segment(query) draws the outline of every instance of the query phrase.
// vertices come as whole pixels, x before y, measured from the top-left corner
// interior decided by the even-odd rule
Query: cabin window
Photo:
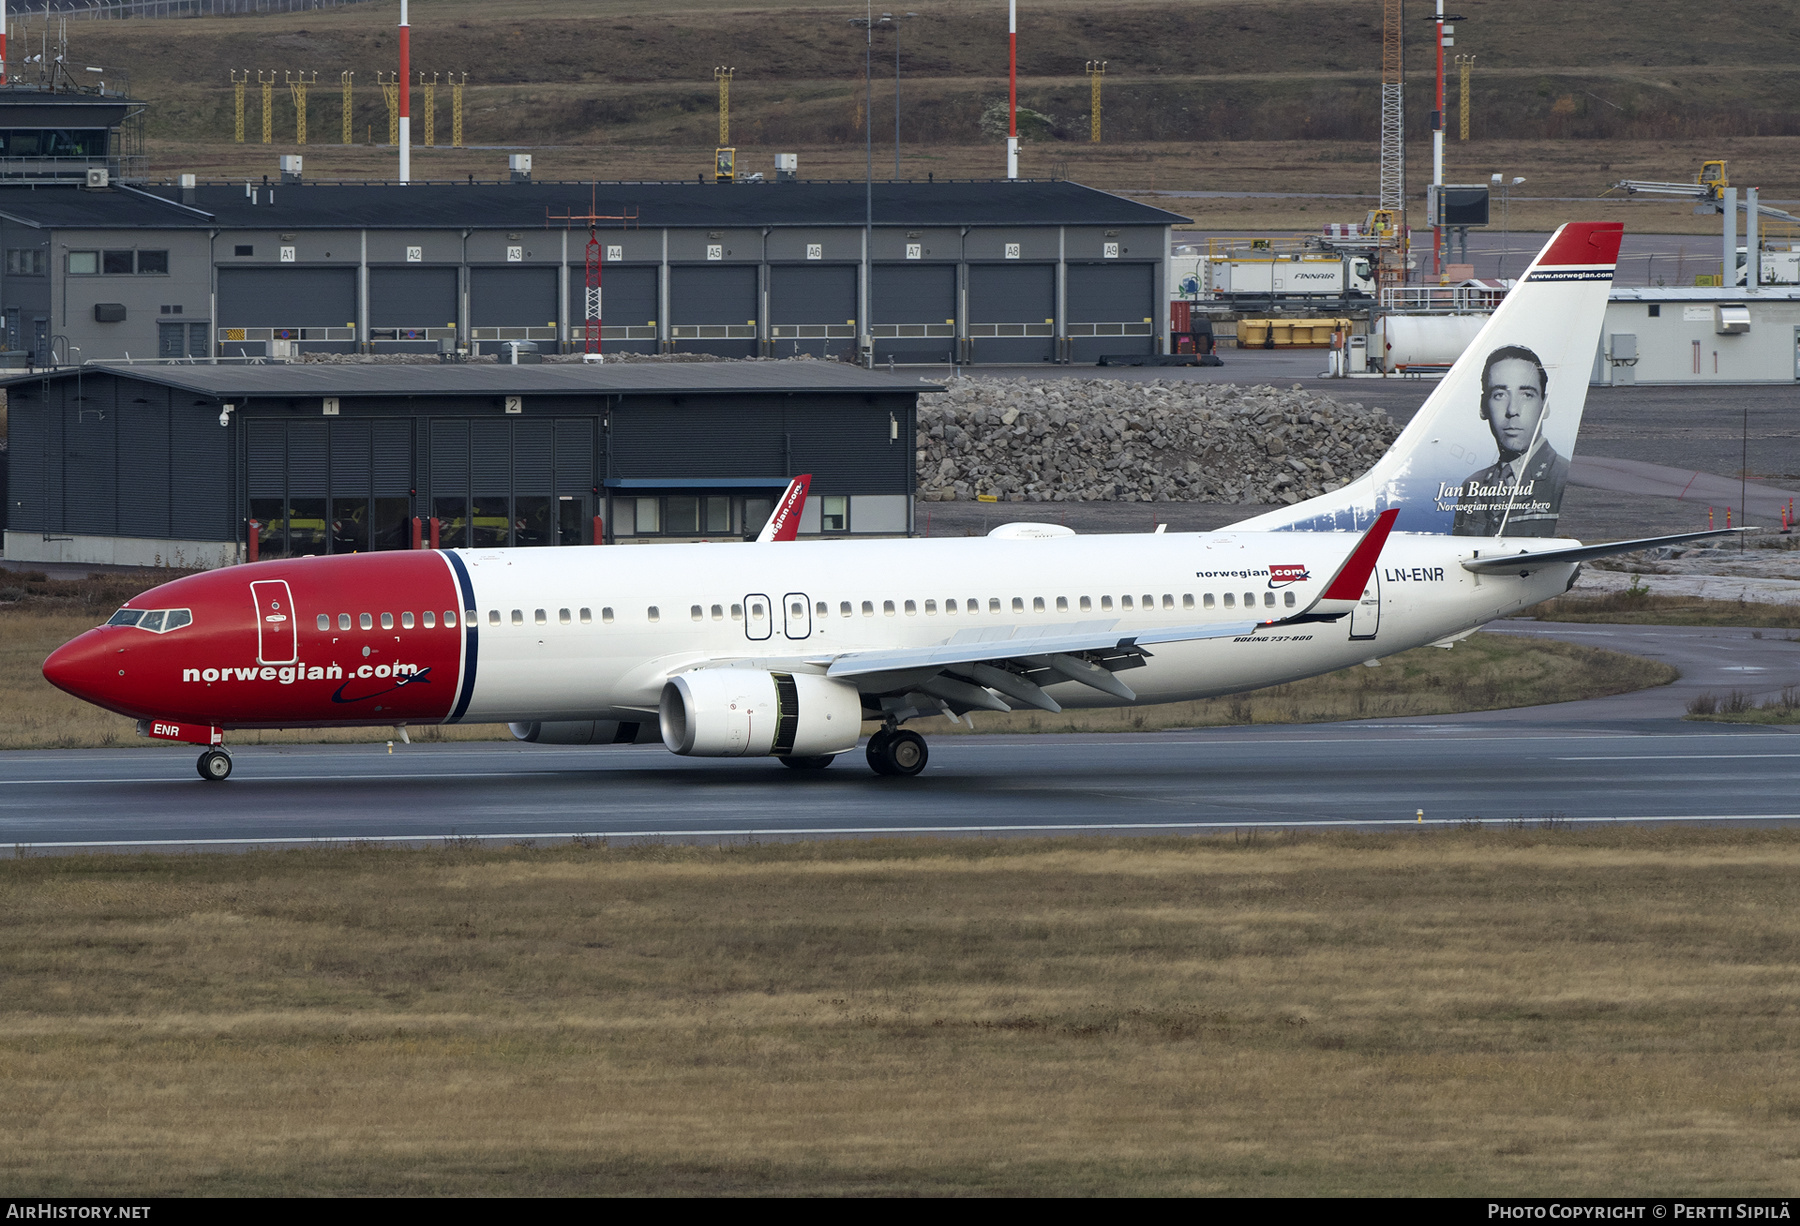
[[[816,614],[821,617],[828,616],[829,612],[828,602],[822,601],[818,601],[815,606]]]
[[[896,611],[895,605],[892,600],[887,600],[883,602],[883,611],[886,616],[894,616]]]
[[[380,618],[382,628],[386,630],[391,630],[394,626],[394,619],[392,613],[384,612]]]
[[[1113,598],[1110,595],[1101,597],[1101,609],[1104,611],[1109,611],[1113,609]]]
[[[980,600],[975,598],[971,598],[966,601],[966,612],[972,615],[978,614],[980,610]]]
[[[1091,611],[1092,604],[1090,596],[1082,596],[1079,600],[1079,609],[1084,612]]]
[[[909,599],[904,602],[904,607],[906,615],[913,616],[917,614],[917,609],[915,601]]]
[[[1056,607],[1057,611],[1062,612],[1068,611],[1069,606],[1067,597],[1056,597]]]
[[[361,613],[358,618],[358,622],[360,629],[367,631],[373,628],[373,624],[372,615],[368,613]]]
[[[559,623],[563,625],[568,625],[572,623],[572,614],[570,608],[560,608],[558,614]]]
[[[650,622],[659,622],[660,618],[659,609],[656,605],[647,607],[647,617]]]
[[[690,616],[692,621],[699,622],[704,620],[704,611],[702,605],[694,604],[690,610]]]
[[[472,626],[478,622],[478,615],[477,610],[471,608],[463,610],[463,622],[465,626]],[[446,626],[453,626],[455,621],[447,616],[446,621]]]
[[[436,620],[434,611],[427,610],[422,613],[422,624],[424,628],[435,628]]]
[[[330,627],[330,619],[329,615],[323,614],[318,614],[316,623],[318,631],[328,631]]]
[[[1284,593],[1284,604],[1289,608],[1295,607],[1296,603],[1296,597],[1294,591],[1290,590]]]
[[[935,615],[937,612],[937,604],[935,599],[926,599],[924,608],[927,615]]]
[[[1263,594],[1263,602],[1266,607],[1274,607],[1276,603],[1276,597],[1274,592],[1266,590]]]
[[[1142,609],[1149,610],[1156,608],[1156,603],[1153,594],[1144,594],[1142,598]]]
[[[1210,609],[1215,607],[1215,598],[1213,593],[1205,593],[1202,598],[1204,608]]]
[[[1044,612],[1046,607],[1044,597],[1033,597],[1033,611],[1039,613]]]
[[[1192,610],[1195,606],[1194,598],[1192,594],[1184,594],[1182,600],[1182,607],[1186,610]]]
[[[995,614],[1001,613],[1002,609],[1000,598],[989,597],[989,612]]]
[[[1121,609],[1126,610],[1130,610],[1134,608],[1133,598],[1128,595],[1121,597]]]
[[[947,615],[955,615],[958,611],[958,601],[954,598],[949,598],[944,603],[944,610]]]
[[[603,624],[611,624],[615,621],[614,614],[614,610],[610,607],[603,607],[601,613]]]
[[[1225,608],[1235,608],[1235,599],[1234,594],[1228,592],[1223,595],[1223,604]]]
[[[724,621],[724,610],[722,605],[717,604],[713,604],[710,609],[711,619],[715,621]]]
[[[1024,610],[1024,603],[1022,598],[1014,597],[1012,600],[1012,611],[1016,613],[1022,613]]]
[[[515,626],[522,626],[524,622],[523,610],[518,609],[511,610],[511,623]]]
[[[840,602],[840,616],[845,617],[850,617],[854,614],[851,602],[847,601]]]
[[[406,629],[410,629],[414,628],[415,621],[413,613],[409,611],[402,614],[401,619],[402,628]]]
[[[743,605],[734,602],[730,607],[731,611],[731,618],[735,621],[740,621],[743,617]]]
[[[1174,599],[1172,595],[1165,593],[1162,597],[1162,603],[1161,608],[1166,609],[1174,609]]]
[[[864,600],[861,604],[862,615],[866,617],[872,617],[874,614],[873,602]]]
[[[501,619],[501,613],[497,610],[490,610],[488,616],[488,623],[491,627],[500,625]]]
[[[457,623],[457,616],[455,611],[449,610],[444,611],[444,626],[447,628],[454,628]],[[472,616],[465,618],[465,623],[474,620]]]
[[[592,620],[592,615],[591,608],[584,607],[579,610],[579,620],[581,624],[590,624]]]
[[[1256,596],[1254,592],[1245,592],[1243,596],[1244,607],[1249,608],[1253,608],[1256,603]]]

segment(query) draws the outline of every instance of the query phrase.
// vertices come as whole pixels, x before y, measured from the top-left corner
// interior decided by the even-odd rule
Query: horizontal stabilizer
[[[1581,546],[1490,557],[1471,558],[1460,563],[1464,569],[1475,573],[1490,574],[1528,573],[1551,565],[1573,563],[1709,538],[1759,530],[1754,528],[1731,528],[1613,542],[1589,546]]]

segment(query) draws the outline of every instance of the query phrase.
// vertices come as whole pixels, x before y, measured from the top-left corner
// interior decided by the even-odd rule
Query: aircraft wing
[[[1252,633],[1260,623],[1253,621],[1167,627],[1122,634],[1113,629],[1117,619],[1038,627],[962,631],[945,643],[921,647],[852,652],[832,659],[827,676],[849,678],[884,672],[943,667],[976,662],[1001,662],[1053,653],[1088,652],[1129,652],[1141,645],[1235,637]]]
[[[1696,532],[1539,551],[1471,558],[1460,562],[1464,569],[1475,573],[1500,574],[1517,572],[1521,575],[1552,565],[1570,563],[1703,539],[1758,530],[1753,528],[1733,528]]]

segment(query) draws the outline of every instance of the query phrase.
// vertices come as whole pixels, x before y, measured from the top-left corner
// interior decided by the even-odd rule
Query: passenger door
[[[297,660],[297,639],[295,618],[288,582],[280,580],[253,582],[250,586],[256,610],[259,640],[257,657],[260,664],[291,664]]]
[[[747,638],[757,641],[766,640],[772,636],[773,618],[771,603],[766,595],[753,593],[744,597],[744,625]]]
[[[1378,565],[1371,573],[1369,581],[1356,607],[1352,611],[1349,638],[1353,640],[1375,639],[1378,632],[1381,600],[1380,585],[1380,569]]]

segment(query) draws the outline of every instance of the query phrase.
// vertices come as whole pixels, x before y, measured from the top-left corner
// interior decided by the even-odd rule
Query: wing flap
[[[1252,633],[1260,623],[1248,621],[1157,628],[1121,634],[1110,628],[1113,623],[1099,623],[1109,629],[1083,631],[1077,626],[1035,628],[1029,631],[1014,630],[999,636],[963,639],[967,631],[948,642],[929,646],[848,653],[832,660],[826,675],[843,679],[879,673],[1023,659],[1029,657],[1096,651],[1129,651],[1143,645],[1238,637]]]

